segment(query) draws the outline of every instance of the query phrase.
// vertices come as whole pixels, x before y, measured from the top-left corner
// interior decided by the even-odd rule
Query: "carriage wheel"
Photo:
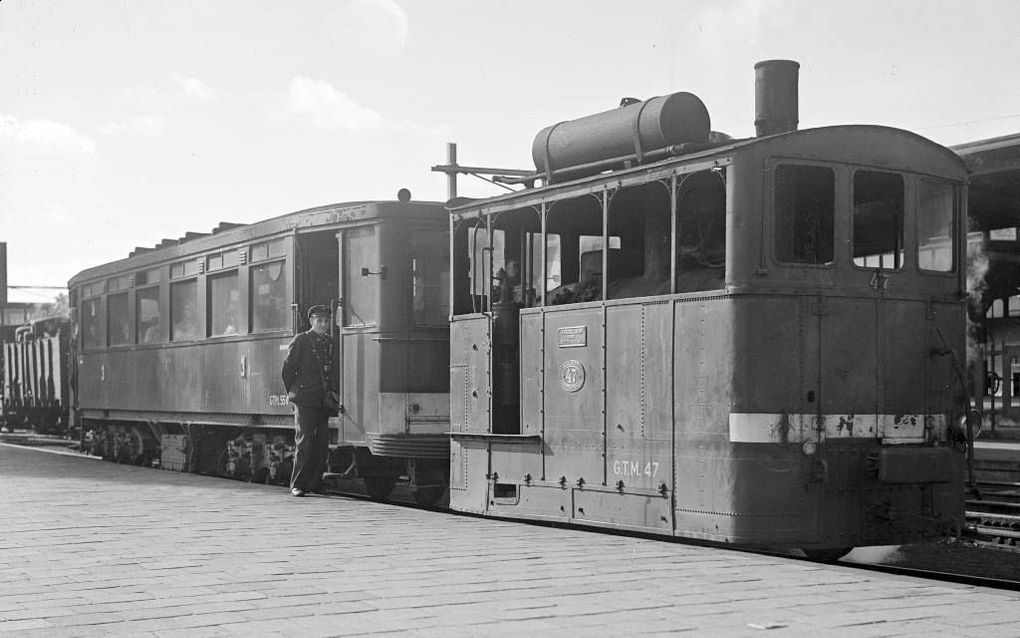
[[[429,507],[433,506],[437,503],[444,493],[446,488],[442,485],[433,485],[416,488],[413,492],[413,496],[416,503],[423,507]]]
[[[377,501],[385,500],[389,495],[395,486],[396,481],[393,477],[381,476],[374,476],[370,477],[364,477],[364,484],[367,492],[370,498]]]

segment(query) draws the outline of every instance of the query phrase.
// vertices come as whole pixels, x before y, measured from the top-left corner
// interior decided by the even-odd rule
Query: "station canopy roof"
[[[969,210],[973,232],[1020,226],[1020,133],[967,143],[951,148],[965,160],[970,173]]]
[[[972,142],[951,147],[966,162],[970,176],[968,207],[970,232],[982,232],[984,240],[970,246],[969,252],[972,262],[978,252],[987,258],[987,269],[983,274],[983,282],[975,292],[980,291],[980,304],[971,311],[981,317],[994,299],[1016,296],[1020,291],[1020,133]]]

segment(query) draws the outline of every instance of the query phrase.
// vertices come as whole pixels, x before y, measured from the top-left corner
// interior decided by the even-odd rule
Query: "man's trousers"
[[[329,437],[328,424],[329,412],[327,408],[295,405],[295,439],[296,447],[290,488],[296,488],[306,491],[314,491],[318,488],[323,474],[327,468],[329,449]]]

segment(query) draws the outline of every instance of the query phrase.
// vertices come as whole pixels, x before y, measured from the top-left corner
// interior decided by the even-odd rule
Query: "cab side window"
[[[918,265],[921,270],[940,272],[952,272],[955,268],[955,256],[953,248],[956,242],[955,219],[955,189],[951,183],[929,179],[920,179],[918,186],[917,230],[918,236]]]
[[[904,247],[904,182],[902,176],[893,173],[859,170],[854,174],[853,189],[853,265],[864,268],[899,269],[903,266]]]
[[[777,167],[775,173],[774,215],[775,219],[775,257],[781,262],[797,264],[824,265],[832,264],[834,257],[835,175],[831,168],[819,166],[783,164]]]

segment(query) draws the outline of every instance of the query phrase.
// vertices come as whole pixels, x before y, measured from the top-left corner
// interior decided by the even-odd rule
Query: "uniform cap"
[[[323,305],[315,305],[310,308],[308,312],[308,316],[309,320],[315,316],[323,316],[330,317],[331,315],[329,308]]]

